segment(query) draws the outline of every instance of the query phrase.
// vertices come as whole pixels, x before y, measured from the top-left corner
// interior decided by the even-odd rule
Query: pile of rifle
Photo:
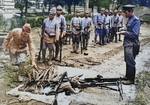
[[[77,75],[73,77],[69,77],[67,76],[67,72],[62,73],[64,74],[58,75],[56,68],[52,65],[51,66],[44,70],[41,70],[41,72],[37,72],[36,70],[33,70],[32,77],[32,79],[28,81],[20,88],[17,90],[22,91],[31,92],[37,94],[44,94],[44,89],[44,88],[49,87],[51,87],[51,91],[45,93],[47,95],[53,95],[57,96],[59,92],[65,92],[66,96],[67,95],[80,93],[82,89],[90,87],[102,87],[117,91],[118,91],[121,97],[121,99],[123,99],[123,95],[122,97],[123,92],[122,85],[121,81],[125,79],[123,78],[103,78],[102,76],[98,75],[94,78],[90,78],[78,79],[83,75]],[[117,89],[110,87],[112,86],[116,86],[117,88]],[[77,87],[80,90],[76,90]]]

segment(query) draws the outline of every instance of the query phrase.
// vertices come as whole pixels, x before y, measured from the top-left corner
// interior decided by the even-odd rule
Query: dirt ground
[[[104,46],[98,45],[97,45],[91,41],[94,39],[94,34],[95,33],[91,32],[90,40],[89,41],[88,50],[83,50],[83,54],[79,53],[80,54],[74,54],[70,53],[72,49],[72,45],[71,44],[63,45],[62,54],[62,62],[53,61],[53,65],[54,64],[58,66],[64,66],[77,68],[96,71],[101,75],[104,77],[108,77],[112,78],[119,77],[124,77],[126,68],[125,70],[124,53],[122,43],[124,42],[117,42],[119,43],[111,42],[111,43]],[[134,104],[129,102],[132,102],[135,98],[136,94],[131,92],[135,90],[135,86],[130,86],[128,87],[123,87],[126,93],[126,91],[130,90],[128,95],[128,93],[123,95],[124,99],[125,100],[119,101],[118,96],[119,98],[118,92],[113,91],[111,90],[96,88],[86,88],[82,94],[82,91],[74,101],[72,101],[70,105],[119,105]],[[0,68],[0,105],[9,105],[7,104],[14,105],[46,105],[46,104],[39,102],[34,101],[34,100],[27,102],[19,102],[17,98],[19,97],[15,97],[8,95],[4,94],[8,91],[12,89],[8,84],[7,85],[3,76],[5,73],[2,69],[4,64],[8,62],[9,62],[9,57],[8,55],[4,57],[4,53],[0,52],[1,54],[0,59],[1,57]],[[140,53],[136,59],[137,65],[136,64],[137,70],[137,74],[136,72],[137,76],[139,72],[146,69],[149,70],[150,56],[149,57],[150,51],[149,45],[150,41],[150,25],[146,24],[142,24],[140,34],[140,38],[141,46]],[[40,38],[38,32],[39,30],[40,32],[40,28],[33,28],[32,31],[32,35],[34,43],[37,49],[37,55],[38,55],[40,43]],[[84,55],[84,52],[88,53],[88,55]],[[122,38],[123,40],[123,35]],[[142,104],[145,105],[147,104]]]

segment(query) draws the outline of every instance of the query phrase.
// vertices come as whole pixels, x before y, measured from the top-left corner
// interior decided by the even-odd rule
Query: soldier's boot
[[[41,62],[45,63],[46,61],[45,57],[46,53],[46,49],[43,49],[42,51],[42,55],[43,61]]]
[[[76,52],[75,50],[76,54],[79,54],[78,50],[79,48],[79,43],[77,43],[76,48]]]
[[[73,46],[73,51],[72,49],[71,53],[75,53],[76,51],[75,47],[75,43],[71,46]]]
[[[21,81],[19,82],[24,81],[25,81],[25,76],[23,75],[24,65],[25,67],[25,62],[21,62],[19,65],[19,70],[18,81]]]
[[[52,65],[53,52],[54,51],[50,51],[49,54],[49,60],[48,64],[49,66]]]

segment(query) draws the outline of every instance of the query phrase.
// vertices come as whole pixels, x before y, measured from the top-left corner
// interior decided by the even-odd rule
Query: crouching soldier
[[[73,45],[72,43],[73,48],[73,52],[72,50],[71,53],[75,53],[78,54],[79,43],[80,39],[81,29],[81,22],[80,13],[77,9],[76,13],[76,17],[74,17],[71,19],[70,26],[70,30],[72,30],[72,39]]]
[[[43,41],[42,52],[43,62],[47,61],[46,60],[45,58],[46,52],[47,47],[49,51],[49,62],[47,63],[51,64],[51,59],[52,61],[54,51],[53,44],[57,41],[59,40],[59,25],[56,19],[54,18],[56,11],[55,9],[51,9],[49,13],[49,18],[47,18],[43,21],[42,28],[42,33]]]
[[[11,64],[15,66],[19,66],[19,74],[18,78],[20,82],[21,81],[23,80],[22,76],[23,71],[26,58],[27,50],[27,45],[28,45],[30,53],[31,60],[32,62],[32,66],[37,68],[35,61],[35,55],[36,51],[35,50],[35,46],[32,40],[31,32],[31,28],[30,24],[27,24],[27,23],[21,28],[16,28],[10,31],[5,38],[3,44],[3,49],[4,53],[7,49],[9,49],[10,59]]]
[[[92,30],[93,26],[93,22],[91,18],[89,16],[89,12],[87,9],[85,12],[85,16],[82,20],[82,31],[83,45],[83,49],[87,50],[88,42],[89,37],[90,39],[90,31]]]

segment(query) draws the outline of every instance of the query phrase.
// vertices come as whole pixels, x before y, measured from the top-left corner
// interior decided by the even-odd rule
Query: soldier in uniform
[[[99,43],[97,44],[104,45],[104,35],[105,35],[104,31],[105,33],[104,24],[105,14],[104,16],[105,9],[103,8],[101,8],[100,14],[97,15],[96,20],[97,20],[96,27],[99,33]]]
[[[71,53],[75,53],[78,54],[79,44],[81,32],[82,24],[81,23],[80,12],[78,9],[76,12],[76,17],[74,17],[71,19],[70,26],[70,30],[72,30],[72,39],[73,45],[72,43],[73,48],[73,52],[72,50]]]
[[[105,18],[104,22],[105,30],[105,37],[108,44],[110,41],[110,36],[109,32],[111,24],[111,18],[108,13],[108,10],[105,10]]]
[[[114,16],[112,18],[112,36],[111,40],[113,41],[113,40],[115,36],[115,41],[117,44],[117,36],[116,32],[118,31],[119,17],[117,14],[119,12],[116,10],[114,10]]]
[[[118,30],[123,27],[124,16],[123,18],[122,14],[122,10],[119,10],[118,13],[119,19]],[[121,39],[121,35],[119,33],[119,41],[123,41]]]
[[[59,40],[59,26],[58,22],[54,17],[56,13],[56,10],[55,9],[51,9],[49,13],[49,17],[44,20],[42,26],[42,33],[43,41],[42,52],[43,62],[45,62],[46,58],[45,60],[46,51],[47,47],[49,51],[49,64],[51,64],[51,59],[52,61],[54,51],[53,44]]]
[[[35,55],[36,51],[35,46],[32,39],[31,32],[31,28],[30,24],[27,24],[27,23],[21,28],[16,28],[10,31],[5,38],[3,44],[3,49],[4,53],[7,49],[9,49],[10,59],[11,64],[17,66],[19,66],[19,74],[18,78],[20,82],[21,81],[23,80],[22,76],[23,71],[26,58],[25,59],[27,52],[27,45],[28,45],[30,53],[31,61],[32,61],[32,65],[37,68],[35,61]]]
[[[110,36],[110,43],[112,40],[112,36],[113,34],[112,31],[113,33],[112,29],[112,25],[111,25],[110,26],[109,32]],[[111,24],[113,24],[112,23],[113,11],[111,10],[109,10],[109,16],[111,20]]]
[[[134,6],[132,5],[126,5],[124,6],[123,7],[123,8],[126,18],[128,18],[128,20],[126,26],[127,29],[124,31],[119,32],[116,34],[123,34],[124,36],[124,44],[123,42],[124,49],[124,53],[126,65],[126,76],[128,80],[127,81],[123,81],[123,83],[128,85],[129,84],[134,84],[135,76],[135,71],[136,73],[135,66],[136,64],[135,59],[137,54],[138,56],[140,44],[139,39],[140,24],[140,20],[134,15],[133,10]]]
[[[64,16],[62,14],[61,16],[62,10],[62,8],[59,4],[56,9],[56,14],[54,18],[58,21],[59,25],[60,33],[61,35],[58,37],[63,38],[64,38],[64,37],[66,33],[66,20]],[[58,60],[59,46],[60,42],[58,40],[55,44],[56,48],[55,56],[55,60]],[[61,34],[61,32],[62,32],[62,33]]]
[[[93,28],[93,22],[91,18],[89,16],[89,12],[87,9],[85,12],[85,16],[82,20],[82,31],[83,45],[83,49],[87,50],[88,42],[89,37],[90,39],[90,32]]]

